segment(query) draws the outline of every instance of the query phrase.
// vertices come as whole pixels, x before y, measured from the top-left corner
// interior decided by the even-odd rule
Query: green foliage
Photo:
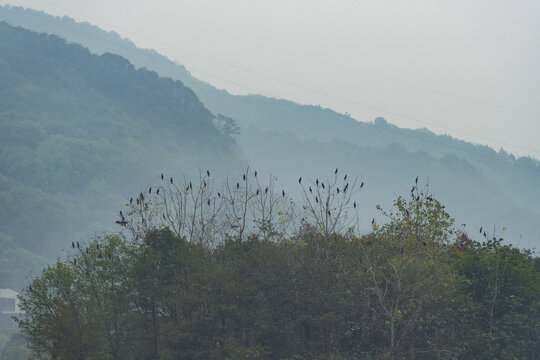
[[[390,220],[381,226],[374,221],[372,233],[359,237],[350,232],[329,234],[306,222],[292,236],[266,239],[257,235],[257,229],[212,244],[188,239],[162,226],[152,226],[141,232],[133,231],[131,241],[114,235],[99,238],[87,244],[77,244],[67,260],[48,266],[20,298],[24,313],[18,320],[36,358],[55,355],[57,359],[411,359],[452,359],[533,358],[538,352],[540,266],[532,254],[494,240],[484,244],[476,243],[452,227],[453,221],[438,201],[424,189],[408,201],[398,198],[393,209],[382,211]],[[153,210],[152,216],[158,216],[168,208],[162,204]]]

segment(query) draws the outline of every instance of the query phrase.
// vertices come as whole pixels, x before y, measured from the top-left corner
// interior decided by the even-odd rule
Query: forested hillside
[[[59,37],[31,32],[2,22],[0,26],[0,192],[1,199],[0,232],[3,245],[0,249],[2,260],[2,286],[18,287],[35,261],[31,256],[25,262],[12,255],[17,246],[48,257],[56,257],[69,240],[111,228],[116,211],[137,188],[166,172],[167,177],[196,173],[200,165],[223,170],[234,164],[238,155],[234,140],[215,127],[215,117],[203,106],[194,93],[180,82],[158,77],[156,73],[146,70],[137,70],[125,59],[113,54],[94,55],[79,45],[68,44]],[[19,270],[17,284],[12,283],[14,268]]]
[[[362,198],[365,220],[365,229],[369,229],[369,212],[378,204],[390,204],[395,195],[407,191],[409,180],[417,175],[430,182],[433,189],[460,223],[467,223],[468,229],[483,226],[500,229],[506,226],[508,238],[515,244],[526,247],[536,247],[540,238],[540,230],[536,224],[540,223],[540,162],[528,157],[516,158],[502,150],[497,152],[486,146],[476,145],[447,136],[438,136],[425,129],[413,130],[401,129],[382,119],[356,119],[316,106],[306,106],[287,101],[255,95],[247,96],[235,96],[192,77],[182,65],[176,64],[152,50],[139,49],[131,42],[112,32],[108,33],[87,23],[78,23],[68,18],[53,17],[37,11],[3,7],[0,11],[0,18],[31,29],[57,34],[73,42],[81,43],[95,53],[114,52],[126,57],[137,67],[145,67],[179,80],[194,90],[203,103],[214,113],[232,117],[242,127],[238,142],[248,161],[262,172],[278,175],[283,183],[292,185],[301,174],[305,177],[316,176],[320,170],[328,171],[336,166],[345,166],[364,180],[369,190]]]

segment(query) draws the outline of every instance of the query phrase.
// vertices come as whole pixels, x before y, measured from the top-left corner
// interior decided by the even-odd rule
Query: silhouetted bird
[[[221,196],[220,192],[216,193],[218,194],[218,197],[222,197]]]
[[[136,199],[136,204],[139,205],[140,201],[139,202],[139,198]]]
[[[348,190],[349,184],[350,183],[347,183],[343,191],[346,192]]]
[[[319,185],[319,181],[317,177],[316,182],[317,187]]]
[[[419,201],[420,197],[421,196],[417,196],[416,199],[416,201]]]
[[[343,180],[346,181],[347,179],[347,175],[346,173]]]
[[[161,180],[165,179],[164,178],[164,176],[162,172],[161,174]]]
[[[259,195],[259,191],[260,192],[258,188],[256,191],[256,195]]]
[[[482,234],[482,229],[484,228],[480,227],[479,233]]]
[[[133,199],[131,196],[130,201],[130,205],[132,205]]]
[[[115,221],[115,223],[121,226],[125,226],[127,225],[127,221],[123,220],[117,220],[119,221]]]
[[[487,237],[487,235],[485,231],[484,230],[483,235],[486,239]]]
[[[189,191],[189,185],[187,185],[185,192],[186,190],[186,192]]]
[[[286,191],[282,190],[282,196],[285,197],[285,192]]]
[[[415,180],[416,185],[418,182],[418,175]]]
[[[239,188],[239,183],[237,181],[237,186],[236,187],[238,191]]]
[[[356,202],[353,203],[353,208],[356,209]]]
[[[340,191],[339,186],[336,190],[339,195]]]
[[[207,172],[207,176],[210,177],[210,173],[208,169]]]
[[[373,217],[371,224],[374,224],[375,222],[374,218]]]
[[[73,241],[72,242],[72,247],[74,250],[75,246],[75,245]]]
[[[321,182],[321,185],[324,190],[325,188],[325,187],[324,183]]]
[[[209,206],[210,204],[210,200],[209,198],[207,202],[208,204]]]
[[[158,188],[156,192],[156,195],[159,195],[160,189]]]
[[[309,189],[310,193],[312,193],[312,189],[310,185]]]
[[[255,171],[254,174],[255,177],[257,177],[257,171]]]
[[[336,175],[338,172],[338,168],[336,168],[334,174]]]
[[[301,176],[298,181],[299,184],[301,184],[302,178]]]
[[[243,181],[247,180],[246,179],[246,177],[244,173],[243,175]]]
[[[415,189],[414,185],[413,187],[412,187],[410,192],[413,193]]]
[[[170,183],[173,184],[173,179],[171,176],[170,181]]]
[[[149,194],[151,194],[152,189],[153,188],[149,187]]]
[[[99,252],[99,244],[96,244],[96,248]]]
[[[360,188],[363,188],[364,184],[364,182],[362,182]]]
[[[192,182],[190,182],[189,185],[190,190],[192,190]]]
[[[409,211],[407,210],[405,210],[406,216],[409,217]]]
[[[144,194],[141,192],[139,196],[141,201],[144,201]]]
[[[76,245],[78,249],[80,249],[80,245],[79,242],[76,242]]]
[[[269,193],[268,192],[268,187],[266,187],[265,190],[265,194]]]
[[[319,201],[317,195],[315,199],[316,203],[320,202]]]
[[[330,217],[331,213],[330,210],[327,210],[327,213]]]
[[[205,181],[203,181],[203,186],[205,189],[207,185]]]

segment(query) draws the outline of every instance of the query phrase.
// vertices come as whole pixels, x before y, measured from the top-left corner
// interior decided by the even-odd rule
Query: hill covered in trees
[[[41,261],[16,249],[21,248],[53,259],[73,239],[111,228],[116,208],[125,202],[136,188],[165,172],[166,177],[196,173],[200,164],[223,170],[237,163],[238,153],[234,140],[215,126],[218,121],[202,104],[194,93],[180,82],[160,77],[149,70],[137,70],[125,59],[113,54],[94,55],[80,45],[68,44],[60,37],[35,33],[0,22],[0,190],[1,202],[0,229],[3,287],[20,287],[29,269]]]
[[[540,239],[540,231],[537,225],[540,221],[540,164],[537,160],[526,157],[517,158],[501,149],[497,152],[486,146],[476,145],[447,136],[438,136],[425,129],[411,130],[398,128],[382,118],[367,122],[357,121],[348,116],[321,107],[300,105],[292,102],[255,95],[235,96],[194,78],[184,67],[151,50],[139,49],[127,39],[123,39],[113,32],[107,32],[87,23],[78,23],[71,19],[54,17],[41,12],[5,6],[0,11],[0,18],[33,30],[58,34],[72,42],[80,43],[95,53],[113,52],[126,57],[137,67],[144,67],[181,81],[192,89],[211,112],[233,118],[241,127],[238,143],[245,158],[262,173],[275,173],[286,186],[294,184],[298,176],[313,177],[322,171],[329,171],[335,167],[347,168],[361,177],[370,190],[362,196],[362,214],[365,218],[364,230],[369,230],[370,212],[377,204],[390,205],[395,195],[407,191],[409,181],[419,174],[424,181],[429,180],[434,191],[454,215],[459,223],[466,223],[469,228],[488,227],[492,229],[506,227],[508,237],[514,243],[524,247],[535,247]]]

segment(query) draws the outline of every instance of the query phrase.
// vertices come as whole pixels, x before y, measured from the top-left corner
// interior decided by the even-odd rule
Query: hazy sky
[[[517,155],[530,155],[540,159],[540,1],[457,0],[447,1],[425,0],[420,1],[302,0],[230,0],[224,1],[184,0],[46,0],[0,0],[0,4],[9,4],[43,10],[53,15],[66,15],[80,21],[86,21],[129,38],[141,47],[152,48],[185,66],[195,76],[234,93],[257,93],[330,108],[342,113],[347,112],[360,121],[371,121],[378,115],[399,126],[411,128],[426,127],[437,133],[444,133],[477,143],[487,144],[497,149],[501,147]]]

